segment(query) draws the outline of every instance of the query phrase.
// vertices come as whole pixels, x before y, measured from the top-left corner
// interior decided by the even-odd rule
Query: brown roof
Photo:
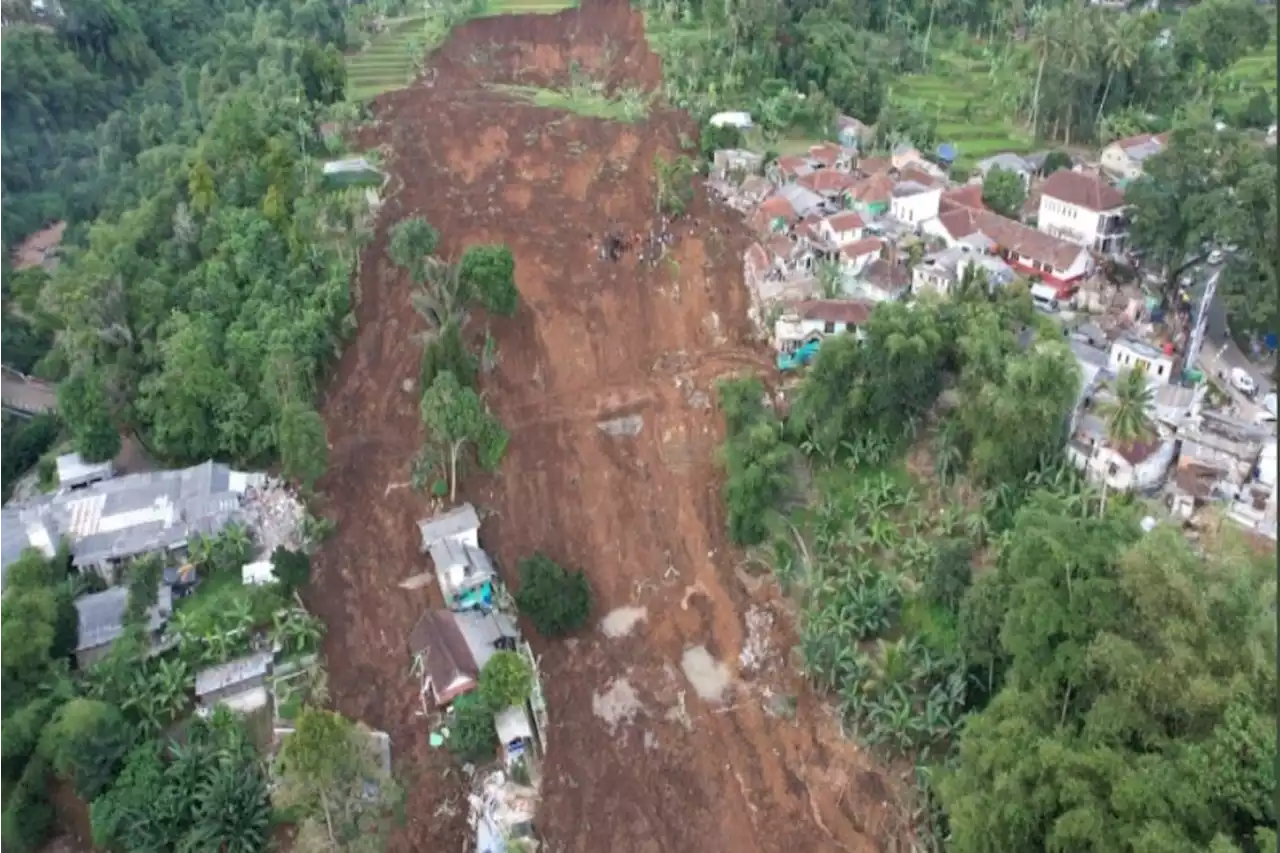
[[[867,265],[860,275],[862,279],[889,292],[900,292],[910,286],[911,274],[904,263],[895,263],[880,257]]]
[[[793,221],[798,217],[791,203],[783,196],[775,194],[767,199],[757,208],[757,212],[770,218],[783,217],[789,221]]]
[[[900,181],[913,181],[922,185],[930,188],[942,186],[944,182],[917,166],[913,164],[909,164],[900,171],[899,176]]]
[[[797,184],[821,195],[836,195],[853,186],[855,182],[851,176],[842,172],[824,169],[801,176],[796,180]]]
[[[857,170],[865,175],[870,176],[882,174],[887,174],[892,168],[892,162],[890,158],[884,157],[868,157],[859,159],[856,166]]]
[[[1115,140],[1110,144],[1119,146],[1123,150],[1155,141],[1163,146],[1167,145],[1171,134],[1167,133],[1155,134],[1145,133]]]
[[[874,307],[873,303],[855,300],[842,300],[824,299],[822,300],[812,300],[796,303],[792,308],[802,319],[841,323],[857,326],[864,324],[869,317]]]
[[[940,213],[946,213],[953,210],[965,208],[981,210],[986,209],[982,199],[982,187],[978,184],[968,184],[962,187],[943,192],[940,197],[939,208]]]
[[[779,170],[785,175],[798,175],[804,172],[811,170],[812,166],[806,157],[791,155],[784,155],[777,158],[776,164]]]
[[[479,668],[452,613],[442,610],[427,610],[409,635],[409,647],[412,654],[422,656],[425,676],[429,680],[437,704],[446,704],[454,698],[474,688],[479,675]]]
[[[1096,212],[1108,211],[1122,206],[1124,202],[1123,193],[1097,177],[1071,171],[1067,169],[1061,169],[1049,176],[1040,188],[1042,196],[1046,196]]]
[[[866,224],[856,211],[845,211],[833,215],[827,218],[827,222],[832,229],[838,232],[851,231],[863,228]]]
[[[979,231],[997,244],[999,248],[1011,251],[1035,261],[1049,264],[1053,269],[1064,270],[1070,267],[1084,249],[1077,245],[1057,238],[991,212],[960,208],[939,216],[940,223],[952,239],[959,239]]]
[[[844,244],[840,249],[841,253],[851,259],[862,257],[874,253],[878,253],[883,249],[884,241],[875,237],[870,237]]]
[[[1132,465],[1139,464],[1151,456],[1159,449],[1161,442],[1157,439],[1149,442],[1138,441],[1129,443],[1118,443],[1113,446],[1114,451]]]
[[[829,142],[809,147],[809,157],[829,168],[834,166],[842,153],[841,147],[832,143]]]
[[[857,182],[849,191],[850,195],[856,200],[868,203],[887,202],[891,197],[895,182],[887,173],[880,173]]]

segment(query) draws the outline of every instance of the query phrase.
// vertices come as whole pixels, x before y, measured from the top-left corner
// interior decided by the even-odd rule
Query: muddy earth
[[[694,132],[685,116],[658,108],[634,125],[576,117],[508,100],[482,85],[487,82],[567,86],[571,72],[618,86],[658,89],[661,65],[644,41],[642,20],[625,2],[588,3],[555,16],[489,18],[459,28],[417,85],[380,97],[359,145],[383,148],[392,179],[374,240],[361,257],[357,335],[342,358],[323,405],[332,451],[321,508],[338,526],[317,556],[307,602],[326,620],[331,689],[338,710],[391,733],[394,765],[408,789],[407,823],[392,839],[393,851],[467,850],[465,781],[446,753],[430,749],[405,639],[423,609],[440,604],[435,585],[405,590],[400,582],[431,567],[419,548],[416,520],[435,511],[430,498],[408,488],[410,463],[422,440],[417,381],[424,323],[410,306],[408,278],[386,258],[387,230],[404,216],[423,215],[442,232],[441,255],[455,258],[471,243],[505,243],[514,251],[522,308],[510,319],[471,318],[470,335],[496,339],[499,363],[482,378],[482,390],[513,436],[498,475],[469,474],[462,490],[483,514],[482,541],[513,584],[517,561],[537,549],[588,574],[597,600],[592,623],[573,639],[531,641],[539,654],[551,721],[538,826],[550,851],[634,853],[802,853],[905,850],[909,839],[894,793],[900,783],[843,739],[826,706],[803,685],[791,660],[793,621],[771,585],[747,574],[742,553],[727,543],[715,456],[723,426],[711,403],[714,380],[744,370],[769,371],[769,353],[751,338],[740,262],[748,238],[739,217],[698,193],[688,217],[670,225],[665,260],[641,260],[635,247],[611,261],[600,249],[607,231],[638,244],[660,224],[654,206],[653,159],[676,153]]]

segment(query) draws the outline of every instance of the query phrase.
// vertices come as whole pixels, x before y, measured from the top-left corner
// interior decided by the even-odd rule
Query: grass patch
[[[418,63],[430,44],[438,44],[446,34],[437,18],[414,17],[397,21],[375,37],[362,51],[347,58],[347,99],[351,101],[363,100],[388,91],[402,88],[412,81],[417,71]]]
[[[937,654],[947,654],[955,651],[959,646],[957,622],[955,616],[941,604],[927,602],[918,594],[907,598],[903,606],[900,619],[900,625],[903,635],[917,637],[920,642]]]
[[[561,0],[490,0],[481,16],[488,17],[503,15],[530,14],[553,14],[567,9],[576,8],[580,5],[576,2]]]
[[[600,84],[579,85],[569,89],[546,89],[529,86],[505,84],[485,84],[488,89],[541,108],[558,109],[587,117],[631,123],[641,120],[647,115],[650,100],[644,93],[634,89],[622,89],[613,97],[606,96],[601,90]]]

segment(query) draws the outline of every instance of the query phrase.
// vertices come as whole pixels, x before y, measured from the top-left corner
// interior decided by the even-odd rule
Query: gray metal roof
[[[271,651],[263,651],[198,671],[195,683],[195,695],[199,697],[266,675],[275,657]]]
[[[481,583],[497,574],[487,553],[483,549],[472,547],[455,539],[441,539],[431,545],[429,551],[437,570],[442,572],[451,567],[460,566],[464,568],[464,585],[469,586],[475,583]]]
[[[102,592],[78,598],[74,603],[78,613],[79,638],[76,652],[92,649],[112,642],[123,632],[123,621],[128,599],[128,587],[118,586]],[[156,631],[165,623],[172,611],[172,598],[170,586],[159,584],[157,603],[149,610],[148,631]]]
[[[3,510],[3,566],[7,566],[26,547],[34,547],[51,556],[63,536],[70,540],[74,564],[81,566],[95,565],[109,559],[122,559],[181,545],[193,534],[212,535],[241,516],[241,497],[248,488],[261,484],[264,475],[233,471],[225,465],[209,461],[191,468],[138,474],[101,481],[83,489],[42,496]]]
[[[456,537],[472,531],[478,531],[480,522],[474,507],[469,503],[464,503],[458,507],[429,519],[419,521],[418,523],[424,550],[428,549],[434,543],[442,539]]]
[[[993,168],[999,168],[1006,171],[1023,172],[1031,172],[1035,170],[1034,166],[1021,156],[1011,153],[1005,152],[980,160],[977,164],[978,169],[984,176]]]
[[[100,479],[110,477],[113,471],[112,462],[90,463],[84,462],[78,453],[71,453],[56,457],[56,463],[57,473],[59,484],[77,483],[94,478]]]
[[[1116,345],[1123,346],[1142,357],[1154,359],[1169,358],[1162,350],[1145,341],[1126,335],[1116,341]]]
[[[503,639],[514,639],[520,637],[509,617],[497,610],[485,613],[478,610],[466,610],[451,613],[476,664],[478,674],[497,649],[497,643]]]
[[[787,200],[795,211],[797,215],[802,217],[824,204],[824,199],[819,195],[797,184],[788,184],[778,189],[778,194]]]

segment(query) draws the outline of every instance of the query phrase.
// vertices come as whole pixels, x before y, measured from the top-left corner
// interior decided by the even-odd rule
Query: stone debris
[[[291,550],[302,550],[304,546],[303,537],[304,520],[306,513],[304,505],[287,483],[277,478],[268,477],[261,486],[247,488],[243,500],[243,510],[246,522],[252,531],[263,555],[270,555],[279,545]]]
[[[773,614],[769,611],[752,605],[746,614],[745,619],[747,636],[739,656],[739,667],[741,672],[751,672],[763,667],[773,653],[769,636],[774,623]]]
[[[614,437],[633,437],[639,434],[643,427],[644,421],[643,417],[639,415],[633,415],[596,423],[597,427],[603,432]]]
[[[703,645],[687,648],[682,655],[681,667],[686,677],[699,697],[705,701],[714,704],[721,704],[727,691],[732,684],[733,678],[727,666],[713,658]]]
[[[629,635],[638,624],[646,619],[648,614],[646,607],[626,606],[617,608],[605,616],[600,625],[602,632],[611,639],[617,639]]]
[[[621,678],[613,680],[605,691],[593,694],[592,705],[593,713],[607,724],[611,735],[616,734],[619,727],[624,724],[630,724],[645,710],[634,688],[626,678]]]

